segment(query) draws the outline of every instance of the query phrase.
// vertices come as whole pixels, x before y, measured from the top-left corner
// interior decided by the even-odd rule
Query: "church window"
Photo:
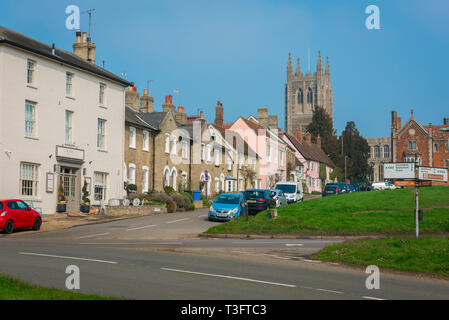
[[[299,89],[298,94],[298,104],[303,104],[303,93],[301,89]]]
[[[308,88],[307,97],[307,103],[309,104],[313,104],[313,94],[311,88]]]

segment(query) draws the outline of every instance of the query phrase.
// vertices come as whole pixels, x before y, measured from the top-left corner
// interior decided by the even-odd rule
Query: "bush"
[[[175,193],[175,191],[173,187],[169,186],[165,186],[164,189],[165,193],[168,195],[173,195],[171,194]]]
[[[170,213],[174,213],[176,211],[177,207],[176,203],[174,201],[170,201],[172,202],[167,203],[167,212]]]

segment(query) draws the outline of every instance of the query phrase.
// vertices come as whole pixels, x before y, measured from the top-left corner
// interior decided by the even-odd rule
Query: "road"
[[[421,278],[412,275],[396,274],[381,271],[380,290],[368,290],[365,286],[367,275],[363,269],[319,262],[309,259],[310,254],[329,244],[337,242],[342,239],[263,239],[259,240],[198,238],[198,234],[217,223],[207,221],[207,209],[198,211],[150,216],[76,227],[60,231],[44,232],[23,231],[11,236],[3,234],[0,238],[0,273],[45,286],[65,289],[66,271],[67,265],[76,265],[80,268],[81,282],[80,292],[138,299],[305,299],[449,299],[449,281],[439,279]]]

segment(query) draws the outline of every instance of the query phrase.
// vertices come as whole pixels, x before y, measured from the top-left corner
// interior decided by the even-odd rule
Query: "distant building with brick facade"
[[[396,111],[392,111],[391,142],[392,140],[392,162],[417,162],[420,166],[446,168],[449,168],[449,149],[448,145],[449,139],[449,118],[443,118],[443,125],[434,125],[430,123],[427,125],[421,125],[414,117],[412,108],[410,118],[402,127],[401,122],[401,117],[398,116]],[[436,185],[441,183],[432,183]],[[449,185],[449,183],[444,184]]]
[[[367,139],[370,150],[368,161],[368,163],[371,168],[371,173],[368,177],[368,179],[371,183],[376,182],[383,182],[384,180],[383,164],[386,163],[391,162],[392,155],[391,154],[391,137],[371,137]]]

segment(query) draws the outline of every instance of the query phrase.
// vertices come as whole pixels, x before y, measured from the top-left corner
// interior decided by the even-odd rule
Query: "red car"
[[[0,200],[0,230],[2,230],[8,234],[12,233],[14,229],[31,228],[34,230],[39,230],[42,223],[42,218],[39,212],[35,211],[27,204],[23,201],[18,199],[10,199],[8,200]]]

